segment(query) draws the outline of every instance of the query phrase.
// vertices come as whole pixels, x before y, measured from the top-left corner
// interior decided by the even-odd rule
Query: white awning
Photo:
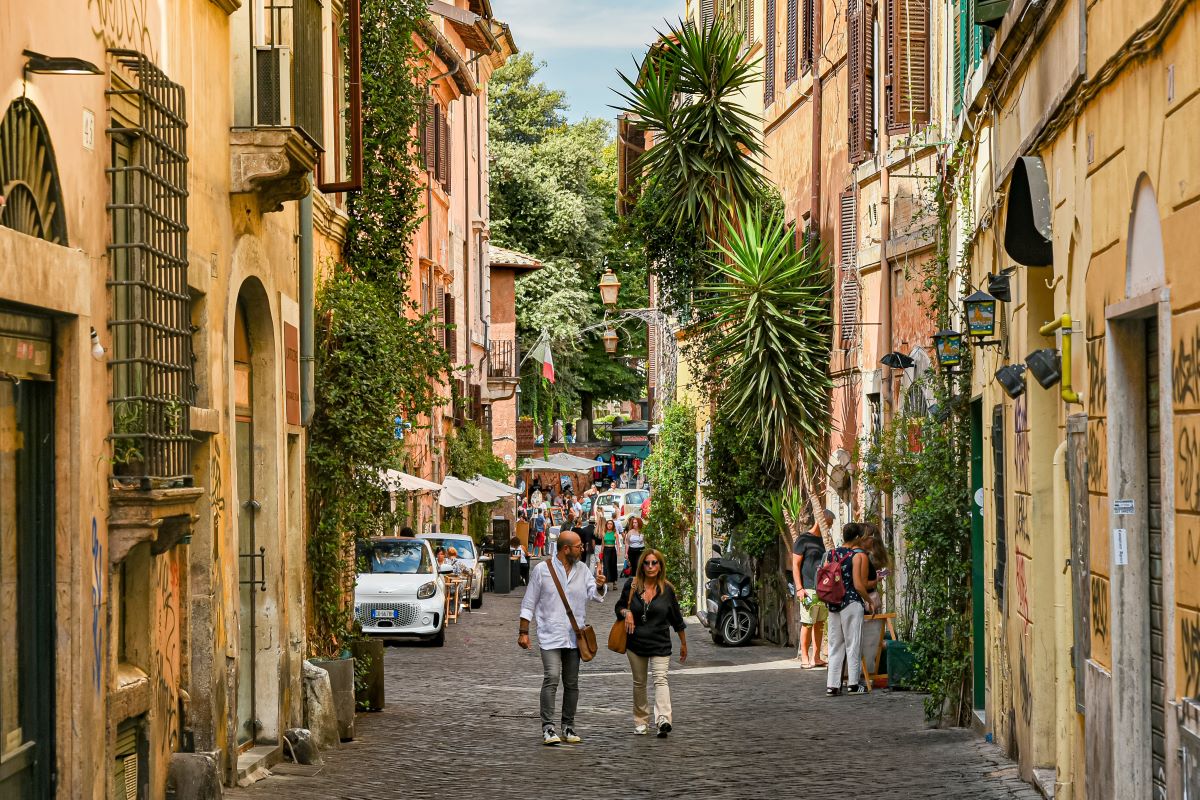
[[[403,490],[408,491],[440,491],[443,487],[439,484],[393,469],[380,471],[380,479],[389,491]]]
[[[550,455],[547,460],[552,463],[558,464],[573,470],[590,471],[601,464],[595,461],[568,453],[563,452]]]
[[[470,483],[486,487],[497,492],[501,492],[509,496],[520,494],[522,491],[514,487],[478,474]]]
[[[449,490],[456,495],[472,498],[472,502],[480,502],[489,503],[498,501],[509,495],[505,493],[480,484],[466,482],[452,476],[447,476],[443,483],[443,491]]]

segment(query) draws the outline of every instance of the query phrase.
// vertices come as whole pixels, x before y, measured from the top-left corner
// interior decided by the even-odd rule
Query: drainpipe
[[[1054,563],[1058,564],[1058,559],[1065,559],[1066,563],[1061,573],[1054,573],[1054,664],[1055,678],[1061,690],[1055,692],[1055,763],[1057,767],[1055,796],[1069,797],[1073,796],[1074,770],[1074,734],[1076,727],[1074,720],[1074,687],[1072,651],[1073,627],[1070,562],[1072,551],[1070,539],[1069,488],[1067,478],[1067,441],[1062,441],[1056,449],[1053,460],[1053,543]]]
[[[813,80],[812,93],[813,125],[812,139],[810,207],[810,222],[820,240],[820,222],[822,179],[821,159],[822,127],[822,58],[813,52],[812,57]],[[813,2],[813,41],[822,41],[820,32],[822,23],[822,2]]]
[[[300,360],[300,380],[301,424],[307,427],[311,422],[314,411],[314,396],[315,388],[313,371],[314,359],[314,269],[313,246],[313,201],[311,190],[299,201],[299,226],[300,240],[299,244]]]
[[[890,172],[888,161],[890,142],[884,112],[884,122],[879,128],[880,190],[880,239],[881,327],[880,332],[881,352],[885,354],[892,352],[893,331],[892,326],[892,281],[891,270],[886,251],[887,243],[890,238]],[[891,367],[882,364],[882,399],[883,423],[885,430],[890,426],[894,415],[893,400],[893,373]],[[893,497],[890,491],[882,495],[882,518],[885,528],[893,515]],[[881,42],[889,42],[890,31],[887,14],[881,14]],[[883,104],[876,105],[876,123]],[[886,103],[886,93],[881,92],[881,97]]]

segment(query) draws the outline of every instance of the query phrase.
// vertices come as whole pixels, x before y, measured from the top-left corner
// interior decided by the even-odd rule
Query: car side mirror
[[[719,556],[722,554],[721,547],[717,544],[713,544],[712,548],[715,555]]]

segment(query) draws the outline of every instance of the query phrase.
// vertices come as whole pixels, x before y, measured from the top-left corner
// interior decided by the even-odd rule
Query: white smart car
[[[458,559],[463,569],[470,572],[473,576],[471,599],[471,608],[476,609],[481,607],[483,600],[483,566],[479,558],[478,548],[471,536],[466,534],[444,533],[435,532],[418,534],[418,538],[428,541],[436,553],[437,548],[441,547],[448,551],[452,546],[456,551]]]
[[[394,638],[420,638],[438,646],[444,645],[445,635],[445,590],[443,581],[437,572],[431,544],[421,538],[388,538],[372,539],[359,550],[359,571],[355,588],[354,614],[365,635]]]

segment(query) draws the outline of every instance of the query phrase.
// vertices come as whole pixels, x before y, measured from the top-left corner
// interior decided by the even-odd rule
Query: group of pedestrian
[[[845,668],[847,694],[855,695],[867,693],[867,687],[862,678],[862,630],[865,617],[881,609],[881,599],[877,589],[879,580],[888,574],[890,556],[877,526],[871,523],[849,522],[842,527],[842,543],[827,552],[819,523],[815,522],[810,530],[798,536],[793,545],[793,573],[800,610],[801,630],[799,656],[804,668],[827,668],[826,695],[837,696],[843,692],[842,675]],[[825,564],[833,581],[840,584],[837,599],[824,599],[818,595],[819,574]],[[827,621],[829,630],[828,661],[821,659],[823,628]],[[826,509],[824,513],[826,527],[834,520],[832,512]]]
[[[574,529],[561,533],[557,555],[534,564],[521,607],[517,645],[530,650],[530,621],[536,622],[538,645],[543,666],[543,678],[540,696],[540,717],[543,745],[577,744],[583,741],[574,724],[578,704],[581,655],[579,636],[585,629],[588,602],[603,602],[609,581],[607,576],[608,548],[616,548],[616,527],[606,519],[603,539],[612,538],[613,544],[604,544],[605,556],[593,571],[584,559],[584,540]],[[672,731],[672,711],[667,675],[672,648],[671,630],[676,631],[680,641],[680,664],[688,659],[684,618],[673,586],[667,578],[665,559],[659,551],[643,547],[615,606],[617,624],[623,625],[626,635],[626,654],[632,673],[634,734],[647,735],[653,723],[658,737],[665,738]],[[561,713],[556,727],[555,712],[559,683],[564,687]],[[651,683],[654,688],[654,707],[652,712],[647,689]]]

